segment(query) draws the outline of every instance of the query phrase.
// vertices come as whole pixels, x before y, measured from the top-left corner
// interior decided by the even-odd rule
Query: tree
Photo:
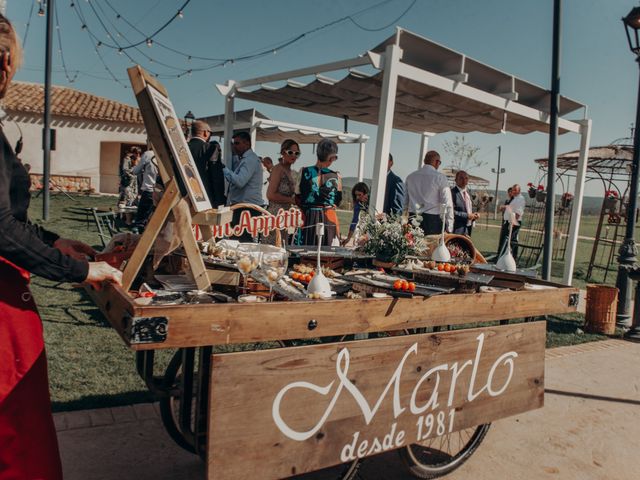
[[[477,154],[481,148],[466,142],[464,135],[460,136],[456,135],[453,140],[444,142],[443,146],[444,150],[451,158],[451,166],[453,170],[462,170],[469,171],[487,164],[487,162],[477,159]]]

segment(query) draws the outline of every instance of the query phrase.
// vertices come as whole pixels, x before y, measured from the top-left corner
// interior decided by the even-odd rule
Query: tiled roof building
[[[142,124],[142,118],[138,108],[120,102],[73,89],[67,87],[53,86],[52,90],[51,105],[52,115],[86,119],[90,120]],[[42,84],[15,81],[11,84],[2,103],[3,108],[10,113],[33,113],[40,114],[44,112],[44,89]]]

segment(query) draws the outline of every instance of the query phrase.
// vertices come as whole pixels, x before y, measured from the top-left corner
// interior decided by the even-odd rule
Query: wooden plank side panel
[[[98,291],[89,285],[85,286],[85,290],[99,308],[111,325],[123,339],[127,344],[128,342],[125,335],[125,331],[129,326],[125,319],[131,317],[135,316],[135,309],[131,300],[124,290],[117,286],[109,284],[105,284],[102,290]]]
[[[543,403],[545,322],[530,323],[323,345],[217,355],[212,356],[211,409],[209,426],[208,479],[215,480],[249,478],[278,479],[390,450],[541,407]]]
[[[165,343],[144,345],[144,349],[161,348],[170,348],[254,342],[285,339],[315,338],[325,336],[448,325],[455,325],[543,315],[576,312],[576,306],[570,306],[570,295],[579,291],[572,288],[560,288],[553,290],[441,295],[432,298],[343,300],[312,302],[278,302],[263,304],[227,304],[155,307],[142,307],[140,315],[149,317],[160,316],[169,318],[169,332]],[[308,323],[315,319],[317,326],[311,330]]]

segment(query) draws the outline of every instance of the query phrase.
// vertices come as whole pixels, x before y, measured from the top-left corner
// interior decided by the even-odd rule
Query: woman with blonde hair
[[[121,284],[122,273],[103,262],[88,262],[86,257],[95,254],[92,248],[78,241],[62,238],[27,221],[27,204],[18,202],[11,194],[20,172],[21,165],[4,134],[0,130],[0,479],[15,479],[62,480],[62,471],[55,429],[52,417],[42,323],[29,288],[29,275],[34,274],[51,280],[73,282],[87,282],[98,288],[104,279]],[[0,98],[4,97],[21,60],[21,51],[12,24],[0,14]]]

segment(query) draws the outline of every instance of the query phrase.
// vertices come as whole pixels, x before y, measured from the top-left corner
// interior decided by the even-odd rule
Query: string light
[[[43,9],[43,4],[42,0],[38,0],[39,5],[39,9],[37,13],[39,15],[37,16],[43,17],[45,14],[44,7]]]
[[[161,43],[155,37],[169,25],[175,18],[184,18],[184,9],[192,0],[186,0],[173,16],[151,34],[146,34],[140,30],[112,6],[109,0],[102,2],[92,2],[86,1],[104,30],[107,37],[114,43],[109,43],[100,39],[92,32],[88,22],[83,17],[79,3],[71,1],[71,5],[81,21],[82,29],[87,31],[93,43],[116,50],[120,55],[124,54],[133,63],[139,63],[126,50],[133,49],[145,57],[149,62],[178,71],[174,73],[162,73],[154,72],[149,69],[149,73],[158,78],[180,78],[185,75],[190,75],[194,72],[200,72],[241,62],[249,61],[269,55],[276,55],[280,50],[292,45],[310,35],[345,21],[349,21],[362,30],[376,31],[381,29],[369,29],[360,25],[355,21],[355,17],[396,0],[383,0],[373,5],[315,28],[274,45],[265,47],[261,50],[233,58],[214,58],[198,56],[179,51]],[[137,47],[144,43],[150,48],[155,44],[160,47],[182,56],[189,62],[196,59],[215,63],[212,63],[187,69],[183,67],[168,65],[149,56]],[[123,21],[143,37],[140,41],[132,42],[128,40],[124,34],[120,32],[100,5],[105,3],[114,13],[115,19]],[[102,11],[102,15],[114,28],[108,28],[94,7],[95,6]],[[124,45],[120,42],[114,40],[114,36],[108,31],[116,31],[116,38],[121,38],[128,44]],[[413,0],[409,6],[399,18],[403,16],[413,7],[417,0]],[[105,67],[116,82],[121,83],[115,77],[105,64]]]
[[[37,2],[34,0],[35,1],[31,4],[31,8],[30,8],[28,20],[25,27],[25,30],[22,42],[23,49],[25,49],[31,22],[34,8],[35,3]]]

